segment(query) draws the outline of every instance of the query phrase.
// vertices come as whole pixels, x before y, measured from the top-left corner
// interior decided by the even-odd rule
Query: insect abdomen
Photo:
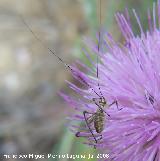
[[[95,116],[94,121],[94,126],[97,133],[101,133],[103,131],[104,127],[104,119],[105,117],[103,112],[99,111],[98,111]]]

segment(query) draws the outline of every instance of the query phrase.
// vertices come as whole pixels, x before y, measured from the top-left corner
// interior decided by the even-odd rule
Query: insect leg
[[[109,107],[113,105],[114,104],[116,104],[116,106],[118,110],[122,110],[124,108],[119,108],[118,103],[118,101],[117,100],[113,101],[110,105],[107,106]]]
[[[92,123],[94,120],[94,115],[96,114],[92,113],[86,112],[89,114],[93,114],[87,118],[86,118],[88,125]],[[80,137],[80,133],[82,133],[78,131],[75,135],[76,137]]]
[[[101,133],[100,138],[96,139],[98,140],[101,140],[102,139],[102,135]]]
[[[86,114],[92,114],[87,111],[83,111],[83,113],[85,120],[87,126],[95,141],[96,144],[97,142],[97,140],[93,133],[92,129],[90,128],[89,123],[87,119]],[[95,114],[91,115],[94,117]],[[94,148],[96,148],[95,145]],[[94,120],[94,119],[93,118],[93,120]]]
[[[88,124],[91,124],[94,120],[94,115],[96,114],[92,114],[92,116],[88,117],[87,120]]]

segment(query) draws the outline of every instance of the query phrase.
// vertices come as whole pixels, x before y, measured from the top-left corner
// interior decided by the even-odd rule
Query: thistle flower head
[[[95,145],[100,150],[109,154],[111,156],[106,160],[123,161],[160,161],[160,29],[159,31],[160,23],[160,0],[156,4],[153,5],[153,16],[148,10],[148,17],[149,29],[145,32],[143,29],[138,16],[133,9],[133,15],[134,15],[140,30],[140,35],[135,35],[132,30],[131,23],[128,14],[116,13],[116,19],[120,29],[125,39],[125,43],[118,43],[114,41],[111,35],[107,34],[103,35],[105,37],[104,42],[104,46],[108,51],[104,51],[98,52],[97,47],[95,44],[88,42],[90,49],[98,55],[102,63],[98,65],[98,70],[99,76],[97,80],[95,68],[97,69],[95,64],[91,61],[92,65],[95,67],[93,70],[83,65],[83,67],[89,71],[89,75],[82,72],[76,68],[74,68],[73,76],[77,78],[80,82],[88,88],[80,88],[69,82],[70,87],[82,96],[82,98],[78,99],[64,95],[62,96],[78,111],[71,119],[80,123],[77,125],[71,125],[71,130],[79,136],[86,137],[88,145]],[[100,104],[99,99],[105,97],[106,104],[104,105],[105,117],[103,130],[99,133],[96,132],[94,121],[95,117],[93,117],[99,108],[98,106],[102,107]],[[118,110],[116,103],[109,107],[109,106],[115,99],[118,103],[118,107],[122,110]],[[92,135],[86,123],[86,119],[93,133]],[[86,118],[83,116],[84,111],[87,111]],[[86,54],[90,61],[90,57]],[[97,141],[96,143],[93,134]]]

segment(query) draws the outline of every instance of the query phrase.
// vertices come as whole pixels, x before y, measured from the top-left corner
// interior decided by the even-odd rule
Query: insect
[[[88,83],[79,75],[75,75],[78,79],[80,81],[84,84],[90,89],[91,89],[93,93],[98,97],[96,98],[92,98],[93,103],[97,106],[97,110],[93,113],[87,111],[83,111],[83,114],[85,122],[91,134],[94,139],[95,143],[98,143],[98,140],[102,139],[102,131],[104,130],[105,120],[106,115],[109,116],[110,116],[105,110],[105,108],[108,108],[114,104],[116,104],[117,108],[117,109],[122,110],[120,109],[119,109],[117,100],[114,101],[110,104],[109,105],[101,91],[99,80],[99,73],[98,66],[99,62],[99,58],[97,55],[97,60],[96,75],[98,82],[98,86],[99,92],[98,92]],[[21,17],[21,18],[23,22],[27,27],[34,37],[47,49],[66,67],[74,76],[76,73],[77,72],[73,68],[54,52],[54,51],[44,44],[42,40],[37,37],[28,24],[24,21],[23,17]],[[101,48],[101,40],[102,42],[101,30],[99,30],[98,35],[98,52],[100,52]],[[100,134],[100,138],[97,139],[91,128],[91,124],[95,125],[94,126],[94,128],[97,134]],[[100,27],[101,25],[101,0],[99,0],[100,5]],[[77,132],[75,135],[78,137],[81,137],[81,132]],[[87,115],[90,115],[88,118]],[[95,145],[94,147],[96,148]]]
[[[98,35],[98,49],[97,62],[97,66],[96,71],[97,69],[97,75],[98,85],[99,93],[100,93],[98,98],[94,98],[92,99],[96,106],[98,107],[96,111],[93,113],[87,111],[83,111],[84,118],[87,126],[90,132],[94,139],[95,143],[97,143],[99,142],[97,141],[102,139],[102,134],[101,134],[104,129],[105,121],[105,115],[108,114],[106,115],[110,116],[104,109],[104,108],[108,108],[114,104],[116,104],[118,110],[122,110],[120,109],[119,109],[117,100],[114,101],[110,104],[109,105],[102,93],[99,82],[99,78],[98,63],[99,60],[98,57],[101,47],[101,41],[102,43],[101,36],[101,30],[99,30]],[[98,137],[98,140],[92,130],[90,125],[93,123],[94,124],[94,128],[97,134],[100,134],[100,137]],[[99,22],[101,27],[101,0],[99,2],[100,11],[99,18],[100,22]],[[78,137],[82,136],[81,135],[81,132],[77,132],[76,135]],[[87,114],[90,115],[92,115],[87,118]],[[94,147],[95,148],[96,148],[95,144]]]

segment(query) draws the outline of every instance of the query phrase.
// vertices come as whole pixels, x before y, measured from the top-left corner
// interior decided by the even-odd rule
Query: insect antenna
[[[56,54],[55,53],[54,51],[47,46],[45,44],[33,31],[30,26],[29,26],[21,15],[20,16],[21,18],[26,27],[27,27],[32,34],[41,44],[42,45],[47,49],[51,52],[49,53],[51,53],[56,57],[58,58],[60,62],[62,62],[65,66],[67,68],[72,71],[73,70],[70,66],[69,64],[65,63],[65,61],[60,57]]]
[[[101,9],[102,5],[102,0],[99,0],[99,17],[98,15],[99,19],[99,24],[98,39],[98,48],[97,46],[98,50],[98,53],[96,57],[96,75],[98,83],[98,88],[101,96],[99,97],[102,98],[105,100],[105,98],[102,93],[100,86],[99,79],[99,58],[100,52],[102,45],[101,45],[103,41],[102,36],[101,29],[102,31],[102,7]]]
[[[99,78],[99,58],[100,52],[102,45],[101,45],[103,41],[102,38],[102,32],[101,34],[102,26],[101,28],[102,24],[102,8],[101,10],[102,4],[102,0],[99,0],[99,24],[98,39],[98,53],[96,57],[96,75],[98,83],[98,87],[100,95],[99,99],[103,99],[105,102],[105,97],[104,97],[100,87]]]
[[[101,0],[99,2],[99,25],[98,40],[98,50],[97,61],[96,74],[98,81],[98,87],[101,95],[104,99],[104,97],[101,90],[99,80],[99,67],[98,69],[99,65],[99,54],[101,47],[101,21],[102,17],[101,13],[102,15],[101,6]]]
[[[46,45],[45,44],[33,31],[30,26],[29,26],[21,15],[20,16],[20,17],[22,21],[31,33],[37,40],[37,41],[41,43],[41,45],[45,47],[46,49],[50,51],[50,53],[54,55],[66,68],[67,69],[72,73],[74,74],[72,75],[76,75],[80,81],[81,81],[89,88],[99,97],[100,97],[100,96],[91,85],[86,82],[80,75],[77,75],[77,72],[67,63],[60,57],[50,48]]]
[[[102,34],[104,33],[101,33],[102,29],[102,10],[101,8],[102,4],[102,0],[99,0],[99,25],[98,40],[98,53],[96,58],[97,62],[95,63],[97,63],[96,68],[96,75],[98,83],[98,87],[100,95],[101,95],[98,99],[101,99],[101,102],[103,98],[103,101],[104,105],[107,103],[105,98],[101,90],[100,84],[99,81],[99,57],[102,47],[103,39]],[[109,116],[111,116],[103,109],[102,109],[101,105],[97,104],[95,100],[96,100],[96,98],[93,98],[93,100],[98,107]],[[109,107],[113,105],[114,104],[116,104],[118,110],[122,110],[120,109],[119,109],[117,100],[113,101],[110,105],[108,105]]]

